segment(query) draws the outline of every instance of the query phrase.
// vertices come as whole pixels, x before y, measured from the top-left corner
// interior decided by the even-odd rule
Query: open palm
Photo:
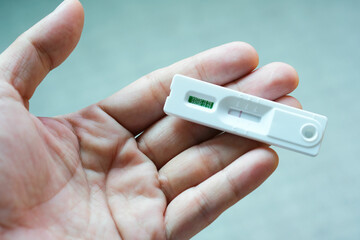
[[[297,75],[293,68],[283,63],[271,63],[255,71],[258,61],[257,52],[246,43],[235,42],[212,49],[149,74],[104,100],[75,113],[53,118],[37,118],[28,112],[28,102],[38,85],[50,70],[61,64],[75,47],[80,37],[83,24],[83,10],[78,0],[70,0],[65,2],[52,13],[17,39],[0,57],[0,239],[188,239],[204,228],[229,207],[260,185],[277,167],[277,154],[263,144],[201,126],[172,117],[165,116],[162,110],[173,75],[179,73],[294,106],[301,107],[297,100],[285,95],[295,89],[298,81]]]

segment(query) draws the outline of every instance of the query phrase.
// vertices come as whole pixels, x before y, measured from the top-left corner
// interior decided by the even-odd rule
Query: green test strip
[[[212,108],[214,104],[214,102],[208,101],[204,99],[198,98],[193,96],[189,96],[188,102],[193,104],[201,106],[207,108],[212,109]]]

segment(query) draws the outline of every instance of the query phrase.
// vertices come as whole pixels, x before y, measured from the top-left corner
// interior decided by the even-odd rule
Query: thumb
[[[84,20],[84,14],[82,6],[78,0],[65,0],[50,14],[24,33],[0,55],[0,88],[3,88],[0,95],[6,94],[17,99],[21,97],[23,102],[26,104],[33,94],[36,88],[48,73],[51,70],[59,65],[68,57],[75,47],[79,40],[83,26]],[[10,88],[1,86],[9,86],[10,83]],[[10,91],[15,89],[17,91]]]

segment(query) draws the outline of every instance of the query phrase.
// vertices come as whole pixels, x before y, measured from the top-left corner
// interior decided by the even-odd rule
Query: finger
[[[0,80],[13,86],[25,103],[31,98],[36,88],[49,71],[61,64],[65,60],[75,47],[80,37],[83,25],[84,14],[83,9],[79,1],[75,0],[66,0],[57,9],[20,36],[15,42],[0,55]]]
[[[300,102],[295,98],[291,96],[284,96],[282,97],[281,97],[276,100],[275,101],[282,104],[297,108],[302,109],[302,106]]]
[[[263,145],[263,143],[255,141],[231,134],[226,133],[194,146],[184,151],[175,157],[159,170],[159,179],[163,190],[169,202],[179,194],[187,189],[197,185],[218,172],[223,169],[240,156],[253,149]],[[299,103],[296,99],[289,96],[285,96],[277,100],[280,103],[285,103],[290,104],[294,107],[298,107]]]
[[[166,227],[167,233],[169,239],[188,239],[200,231],[212,222],[224,211],[255,189],[270,176],[272,172],[276,169],[278,162],[278,158],[275,152],[268,148],[257,148],[240,157],[226,168],[197,186],[184,192],[174,199],[169,205],[165,214]]]
[[[138,139],[139,145],[139,149],[145,153],[156,165],[159,169],[161,167],[172,158],[184,150],[209,138],[216,135],[218,131],[201,126],[197,124],[173,117],[165,117],[147,130]],[[263,67],[241,79],[228,84],[227,87],[243,92],[272,100],[276,99],[293,91],[298,84],[298,76],[293,67],[283,63],[272,63]]]
[[[261,145],[261,143],[234,135],[225,133],[198,145],[192,147],[181,153],[165,165],[159,172],[159,180],[162,188],[169,202],[179,194],[185,190],[196,185],[205,180],[231,163],[238,157],[244,154],[250,150]]]
[[[204,52],[179,62],[166,68],[158,70],[142,78],[108,98],[100,102],[99,106],[122,125],[134,134],[139,133],[159,119],[164,116],[163,107],[166,98],[169,94],[172,77],[177,73],[185,75],[213,83],[221,85],[225,84],[249,73],[258,65],[258,57],[256,51],[249,44],[238,42],[234,42],[217,47]]]
[[[291,66],[285,63],[279,62],[273,62],[255,71],[244,78],[238,81],[231,83],[226,87],[246,93],[248,93],[263,98],[272,100],[283,95],[291,93],[297,87],[299,82],[299,78],[297,73],[295,69]]]

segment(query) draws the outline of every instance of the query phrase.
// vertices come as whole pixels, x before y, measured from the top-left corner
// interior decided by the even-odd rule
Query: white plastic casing
[[[262,142],[292,150],[309,155],[314,156],[318,154],[325,129],[327,121],[325,116],[320,115],[281,104],[216,85],[181,75],[175,75],[172,82],[170,95],[167,99],[164,108],[165,113],[179,117],[189,121],[227,132]]]

